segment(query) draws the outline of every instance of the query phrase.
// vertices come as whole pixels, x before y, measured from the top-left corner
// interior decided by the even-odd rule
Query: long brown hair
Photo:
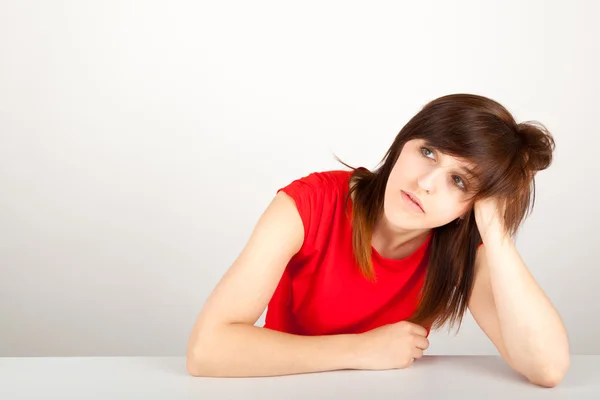
[[[371,260],[371,239],[374,226],[383,213],[384,197],[387,181],[405,143],[413,139],[424,139],[429,147],[449,155],[467,160],[476,165],[474,176],[477,186],[471,197],[471,206],[467,214],[443,226],[433,228],[427,271],[418,306],[409,320],[415,323],[436,328],[448,321],[453,325],[461,322],[469,300],[473,283],[475,255],[481,239],[474,217],[472,205],[475,201],[493,196],[502,200],[506,208],[504,222],[509,236],[514,237],[521,223],[533,209],[535,201],[535,173],[550,166],[555,145],[553,137],[542,123],[531,121],[517,123],[511,114],[499,103],[486,97],[469,94],[452,94],[435,99],[424,106],[400,131],[375,171],[351,167],[336,157],[338,161],[352,169],[351,185],[347,200],[352,199],[353,250],[358,265],[363,275],[372,281],[376,280]]]

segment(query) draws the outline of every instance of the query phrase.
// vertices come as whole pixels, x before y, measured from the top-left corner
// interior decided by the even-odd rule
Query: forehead
[[[445,160],[448,160],[448,165],[451,165],[457,167],[457,168],[465,170],[465,172],[474,173],[475,168],[475,164],[465,159],[454,157],[453,156],[442,153],[441,153]]]

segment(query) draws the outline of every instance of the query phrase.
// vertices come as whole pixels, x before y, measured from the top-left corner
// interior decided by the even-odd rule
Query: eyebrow
[[[471,178],[476,178],[475,170],[464,166],[459,166],[457,169],[464,174],[470,177]],[[438,152],[444,156],[450,156],[446,154],[445,154],[438,149],[432,144],[425,140],[424,146],[427,147],[431,148]]]
[[[464,174],[469,175],[474,177],[475,175],[474,170],[472,169],[470,169],[464,166],[460,166],[462,167],[457,168],[464,173]]]
[[[476,169],[472,169],[465,166],[459,166],[455,168],[464,174],[467,175],[471,177],[476,177],[475,170]],[[442,155],[446,156],[448,155],[444,155],[442,152]]]

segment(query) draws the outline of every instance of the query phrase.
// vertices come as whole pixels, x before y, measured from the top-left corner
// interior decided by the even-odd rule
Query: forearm
[[[188,371],[195,376],[235,377],[272,376],[355,368],[357,362],[356,347],[358,335],[302,336],[289,334],[245,324],[229,324],[220,327],[209,336],[199,340],[188,352]]]
[[[532,276],[517,251],[513,241],[509,238],[498,236],[484,240],[486,255],[489,265],[491,284],[504,344],[513,366],[529,378],[541,374],[546,375],[561,374],[569,365],[569,347],[566,329],[557,311]]]

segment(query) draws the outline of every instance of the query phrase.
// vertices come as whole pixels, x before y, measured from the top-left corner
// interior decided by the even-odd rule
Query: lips
[[[409,192],[404,191],[411,200],[420,207],[423,212],[424,212],[423,206],[422,205],[419,199],[413,194]]]

